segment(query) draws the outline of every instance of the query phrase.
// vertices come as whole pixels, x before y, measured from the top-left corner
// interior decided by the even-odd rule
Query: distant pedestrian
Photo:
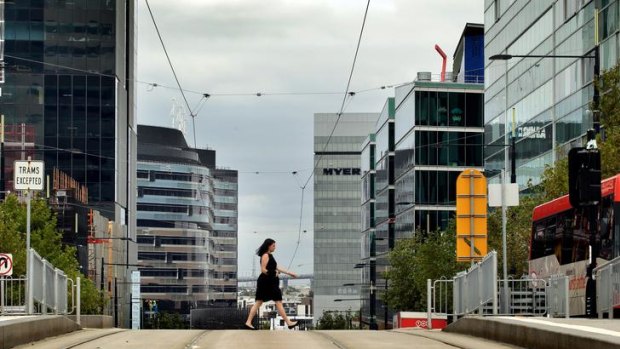
[[[282,303],[282,294],[279,285],[279,273],[283,273],[295,278],[298,276],[294,273],[279,267],[275,259],[272,254],[276,248],[275,240],[267,238],[256,252],[260,259],[261,273],[257,281],[257,286],[255,302],[251,309],[245,324],[245,329],[256,330],[252,324],[253,319],[263,302],[274,301],[278,312],[286,323],[289,329],[296,327],[300,322],[292,322],[287,316]]]

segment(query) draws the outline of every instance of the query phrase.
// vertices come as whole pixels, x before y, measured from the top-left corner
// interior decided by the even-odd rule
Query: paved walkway
[[[408,349],[412,348],[427,349],[452,349],[457,348],[496,349],[515,348],[484,340],[480,340],[470,337],[431,331],[420,330],[403,332],[389,331],[259,331],[236,330],[216,331],[184,330],[146,330],[136,331],[112,329],[85,330],[18,347],[22,349],[56,349],[60,348],[121,349],[217,349],[239,348],[256,349],[270,348],[285,349],[370,349],[383,348]],[[457,342],[466,339],[471,346],[463,346]]]

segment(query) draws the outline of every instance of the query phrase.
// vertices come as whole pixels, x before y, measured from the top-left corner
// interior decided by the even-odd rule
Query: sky
[[[150,5],[183,88],[192,92],[186,94],[192,110],[199,104],[203,93],[211,94],[195,118],[197,147],[216,149],[218,166],[239,170],[239,276],[251,276],[255,250],[266,237],[276,239],[278,248],[274,255],[280,264],[299,273],[312,273],[313,253],[313,210],[312,181],[305,191],[303,208],[301,204],[301,187],[311,175],[313,166],[313,113],[338,112],[346,86],[367,0],[149,0]],[[433,48],[436,43],[448,54],[448,71],[452,65],[452,56],[466,22],[483,23],[483,0],[372,0],[351,85],[351,91],[371,90],[356,95],[347,106],[346,112],[380,112],[387,97],[393,96],[393,89],[380,87],[413,81],[418,71],[441,72],[441,58]],[[138,81],[138,121],[141,125],[172,126],[171,110],[174,104],[183,105],[181,93],[175,88],[175,82],[144,1],[138,0]],[[192,119],[187,115],[186,140],[193,145]],[[301,234],[299,249],[295,259],[291,261],[298,238]],[[311,93],[320,94],[268,95],[270,93]]]

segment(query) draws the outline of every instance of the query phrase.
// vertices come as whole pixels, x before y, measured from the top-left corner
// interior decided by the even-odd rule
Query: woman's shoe
[[[247,330],[257,330],[256,328],[248,325],[244,323],[244,328]]]
[[[299,325],[299,321],[298,320],[295,324],[291,325],[288,326],[288,329],[292,329],[298,326]]]

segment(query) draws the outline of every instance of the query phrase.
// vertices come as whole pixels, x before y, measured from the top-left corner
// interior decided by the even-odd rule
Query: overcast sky
[[[313,113],[318,112],[337,112],[343,95],[216,96],[220,94],[287,92],[344,92],[367,0],[150,0],[150,4],[184,89],[212,94],[196,118],[197,146],[216,149],[218,166],[239,169],[239,275],[251,275],[253,252],[265,238],[272,237],[278,242],[277,260],[286,267],[290,262],[298,234],[301,198],[300,186],[310,175],[313,164]],[[433,46],[438,43],[450,57],[448,68],[453,64],[451,58],[465,23],[483,23],[483,0],[373,0],[371,4],[352,84],[352,92],[414,80],[417,71],[440,72],[441,61]],[[176,86],[144,2],[139,0],[138,21],[138,80],[166,86]],[[182,102],[180,92],[170,89],[139,84],[138,89],[138,123],[170,127],[173,99]],[[313,257],[313,200],[311,184],[306,191],[303,212],[301,246],[291,269],[303,273],[311,273]],[[388,96],[393,96],[393,89],[378,89],[355,95],[346,112],[379,112]],[[189,93],[188,98],[192,109],[200,100],[200,93]],[[192,121],[188,119],[186,138],[193,145]]]

